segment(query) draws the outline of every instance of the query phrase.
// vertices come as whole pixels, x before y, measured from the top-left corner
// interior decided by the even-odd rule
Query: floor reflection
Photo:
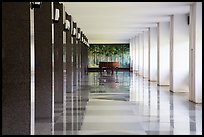
[[[182,134],[191,135],[202,135],[202,105],[193,103],[188,100],[188,93],[176,93],[170,92],[168,86],[157,86],[156,82],[149,82],[147,79],[128,72],[119,72],[113,75],[106,74],[100,75],[101,73],[93,72],[82,78],[81,82],[74,88],[72,93],[66,93],[66,106],[62,107],[62,105],[55,109],[55,127],[54,134],[69,135],[99,135],[153,135],[178,135]]]

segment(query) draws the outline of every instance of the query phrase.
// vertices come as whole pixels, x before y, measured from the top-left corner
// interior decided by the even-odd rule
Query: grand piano
[[[119,62],[99,62],[99,67],[101,75],[103,71],[104,73],[104,70],[107,70],[107,72],[111,71],[113,75],[114,74],[114,70],[115,70],[117,75],[119,64]]]

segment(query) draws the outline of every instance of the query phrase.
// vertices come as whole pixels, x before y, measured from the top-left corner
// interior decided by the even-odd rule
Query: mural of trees
[[[130,59],[129,52],[129,44],[90,44],[90,46],[88,50],[89,62],[89,67],[98,67],[99,63],[99,62],[103,61],[108,62],[112,62],[116,61],[120,63],[120,67],[125,68],[129,68]]]

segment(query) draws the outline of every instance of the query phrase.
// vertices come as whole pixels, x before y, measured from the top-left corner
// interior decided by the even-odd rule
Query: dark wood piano
[[[101,75],[103,71],[104,73],[104,70],[107,70],[107,72],[111,71],[113,75],[114,73],[114,69],[116,72],[117,73],[118,72],[119,62],[99,62],[99,67]]]

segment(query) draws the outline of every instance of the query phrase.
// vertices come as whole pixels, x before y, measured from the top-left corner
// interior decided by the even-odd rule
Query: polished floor
[[[132,73],[126,72],[118,72],[118,74],[111,75],[106,73],[101,75],[97,72],[92,72],[81,79],[77,86],[73,87],[73,93],[68,93],[64,104],[57,104],[54,111],[54,122],[52,123],[52,129],[44,130],[44,124],[37,123],[35,134],[71,135],[202,135],[202,104],[197,104],[193,103],[188,100],[188,93],[171,93],[168,86],[157,86],[155,82],[149,82],[147,79]]]

